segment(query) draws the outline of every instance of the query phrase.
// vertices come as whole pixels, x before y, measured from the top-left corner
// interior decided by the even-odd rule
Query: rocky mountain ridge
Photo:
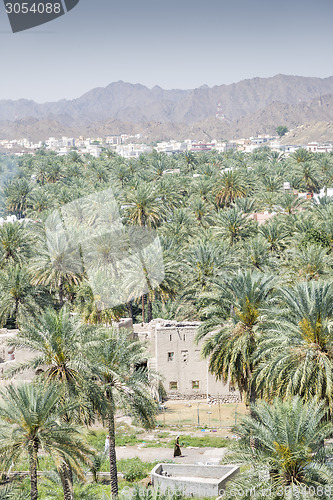
[[[230,139],[274,132],[277,126],[281,124],[293,129],[301,125],[320,122],[327,123],[333,122],[333,77],[322,79],[318,78],[280,75],[269,78],[255,78],[228,85],[223,85],[212,87],[205,86],[190,90],[165,90],[157,86],[150,89],[142,85],[122,82],[115,82],[104,88],[93,89],[77,99],[38,104],[33,101],[22,99],[16,101],[0,100],[0,138],[13,139],[23,137],[33,140],[43,140],[50,136],[103,136],[123,133],[132,134],[140,133],[145,141],[192,138],[200,140],[221,139]],[[227,120],[218,120],[215,116],[218,102],[222,102],[222,109]]]

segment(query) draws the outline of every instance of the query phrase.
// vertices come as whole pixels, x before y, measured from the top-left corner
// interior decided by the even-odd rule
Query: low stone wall
[[[226,395],[217,397],[215,396],[209,396],[208,401],[209,403],[214,405],[215,404],[222,403],[220,404],[229,403],[239,403],[242,401],[240,395],[234,394],[236,395]]]
[[[241,403],[241,397],[238,395],[225,395],[217,397],[208,395],[208,403],[213,404],[218,404],[219,402],[222,404],[237,403]],[[196,394],[188,395],[177,393],[168,393],[166,399],[169,400],[207,400],[207,394]]]
[[[197,498],[204,497],[215,497],[222,494],[225,488],[226,482],[239,472],[239,467],[224,465],[226,466],[206,466],[174,464],[159,464],[152,470],[151,477],[153,486],[163,493],[170,491],[181,493],[185,496]]]

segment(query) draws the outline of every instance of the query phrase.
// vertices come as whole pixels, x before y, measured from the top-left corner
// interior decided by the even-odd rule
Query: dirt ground
[[[176,401],[168,400],[162,405],[163,409],[161,410],[157,419],[158,423],[163,426],[172,428],[174,426],[186,430],[192,428],[193,431],[203,428],[216,429],[221,436],[230,434],[230,428],[240,421],[241,417],[248,413],[244,403],[216,404],[209,404],[204,401]]]
[[[192,464],[201,464],[199,465],[211,464],[218,465],[225,454],[225,448],[197,448],[191,447],[182,449],[182,457],[173,457],[173,448],[143,448],[139,446],[127,446],[125,447],[116,447],[116,451],[117,459],[124,459],[137,457],[144,461],[152,462],[155,461],[169,461],[177,463]]]

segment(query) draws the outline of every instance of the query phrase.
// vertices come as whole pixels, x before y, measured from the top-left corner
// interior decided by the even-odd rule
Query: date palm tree
[[[41,307],[47,305],[48,298],[44,290],[40,287],[36,287],[32,286],[30,272],[24,267],[20,267],[17,265],[7,267],[0,271],[0,323],[3,327],[10,319],[14,324],[15,329],[20,327],[27,319],[36,315],[41,312]]]
[[[158,199],[158,195],[151,186],[145,184],[141,184],[134,190],[129,192],[126,197],[126,213],[129,221],[133,224],[145,227],[157,227],[161,219],[162,206]]]
[[[227,244],[222,244],[219,242],[214,242],[200,237],[200,240],[194,242],[183,252],[182,267],[182,275],[185,277],[187,285],[184,291],[184,297],[186,297],[192,302],[196,302],[202,293],[206,292],[211,288],[212,284],[216,278],[222,272],[227,273],[234,269],[235,265],[234,255],[231,255],[230,250]]]
[[[248,218],[248,216],[238,209],[234,207],[224,210],[220,210],[217,215],[213,220],[214,228],[217,236],[221,235],[225,240],[229,241],[230,246],[231,246],[244,239],[255,234],[257,230],[257,225],[253,221]]]
[[[256,365],[254,359],[258,340],[260,336],[266,308],[273,300],[272,293],[277,279],[273,276],[255,272],[244,272],[240,271],[236,274],[223,280],[217,281],[211,293],[204,295],[205,306],[202,311],[204,319],[198,333],[197,340],[204,339],[203,355],[209,358],[209,371],[225,383],[230,379],[230,383],[238,387],[247,404],[256,402],[256,389],[253,377]]]
[[[31,500],[38,500],[38,486],[37,477],[38,457],[41,452],[48,455],[52,456],[58,469],[60,469],[65,459],[80,477],[84,477],[80,463],[89,463],[88,457],[91,451],[81,438],[79,429],[64,422],[61,417],[70,411],[70,407],[64,407],[60,402],[62,395],[58,386],[52,385],[46,387],[39,385],[25,384],[21,386],[8,385],[0,394],[1,401],[0,410],[0,417],[5,425],[0,426],[0,462],[3,468],[9,467],[11,463],[16,461],[26,454],[29,458],[29,470],[31,489],[30,496]],[[64,493],[66,500],[70,498],[65,488]]]
[[[80,402],[68,413],[63,413],[64,422],[75,422],[87,424],[92,423],[94,416],[93,408],[90,399],[93,395],[87,396],[90,390],[86,383],[85,374],[88,368],[88,364],[84,354],[86,347],[98,334],[98,330],[83,324],[65,308],[61,308],[58,312],[50,308],[25,326],[11,342],[14,347],[27,349],[36,355],[30,360],[13,366],[7,373],[8,377],[29,369],[39,372],[39,378],[44,384],[57,383],[62,387],[62,396],[61,403],[65,405],[74,401]],[[72,495],[72,472],[70,463],[65,462],[62,466],[61,475],[64,486],[69,491],[68,495]],[[72,500],[72,496],[68,496],[68,500]]]
[[[17,215],[19,219],[24,215],[27,208],[27,203],[28,197],[32,189],[32,186],[27,179],[23,178],[15,178],[4,187],[5,202],[6,208],[10,213]]]
[[[35,189],[29,194],[28,199],[28,203],[31,208],[27,212],[27,213],[29,217],[31,211],[33,215],[34,214],[40,214],[48,209],[50,205],[50,198],[45,191],[37,188],[38,189]]]
[[[291,232],[287,230],[278,219],[274,218],[259,227],[258,231],[259,235],[262,235],[268,243],[270,252],[280,253],[286,248],[287,244],[287,239]]]
[[[41,285],[48,286],[51,292],[57,290],[60,308],[64,305],[65,297],[65,285],[77,285],[82,281],[83,275],[83,267],[79,244],[74,241],[71,242],[68,235],[63,231],[58,229],[55,224],[53,231],[49,230],[46,235],[44,229],[40,228],[37,233],[36,238],[35,254],[31,260],[30,268],[33,277],[31,282],[35,285]]]
[[[305,400],[316,398],[325,400],[328,407],[333,412],[333,306],[333,285],[329,282],[317,281],[299,283],[294,287],[280,289],[277,293],[279,300],[279,305],[267,312],[267,320],[264,333],[259,340],[256,361],[258,365],[256,376],[258,388],[263,390],[265,396],[270,397],[274,396],[287,397],[298,394]]]
[[[318,170],[317,165],[311,162],[301,162],[298,166],[295,173],[295,181],[297,186],[303,187],[310,193],[319,192],[321,186],[322,186],[320,178],[320,174]]]
[[[97,332],[95,328],[82,324],[78,318],[70,314],[69,310],[65,307],[57,311],[51,308],[47,309],[31,321],[26,323],[11,342],[14,347],[27,349],[36,355],[30,360],[16,365],[7,373],[11,376],[28,369],[32,369],[40,372],[39,378],[46,383],[56,382],[62,385],[64,394],[68,400],[77,398],[82,392],[84,380],[84,373],[87,363],[83,354],[86,345],[92,341]],[[84,414],[84,405],[80,411]]]
[[[97,342],[92,344],[86,354],[90,365],[90,373],[99,393],[99,400],[95,398],[95,407],[103,419],[107,422],[108,432],[110,439],[109,455],[111,487],[111,498],[118,498],[118,486],[115,441],[115,413],[117,409],[122,409],[139,419],[147,429],[154,425],[154,417],[156,413],[157,407],[152,397],[151,390],[152,381],[147,370],[138,368],[147,358],[146,348],[141,342],[129,339],[128,332],[116,332],[110,329],[105,329],[104,334]]]
[[[19,222],[15,222],[13,223],[4,223],[0,228],[0,267],[6,266],[9,264],[19,264],[21,265],[26,263],[31,254],[32,241],[30,233],[27,227],[23,224]]]
[[[285,194],[281,195],[278,201],[278,205],[281,207],[283,212],[289,215],[290,215],[294,214],[298,212],[303,208],[307,208],[309,205],[308,200],[304,199],[292,194],[284,193]]]
[[[317,280],[320,278],[328,277],[333,265],[333,259],[327,248],[324,248],[316,244],[309,244],[300,248],[293,248],[285,254],[287,259],[286,263],[289,269],[292,269],[300,279],[313,280]]]
[[[331,494],[325,495],[324,490],[325,486],[331,486],[333,482],[333,476],[331,468],[324,461],[325,456],[324,439],[330,437],[333,429],[331,423],[326,421],[327,413],[323,404],[312,401],[305,403],[298,397],[283,402],[275,398],[271,403],[263,402],[258,403],[252,410],[253,416],[244,417],[241,424],[234,429],[240,438],[236,445],[234,450],[228,453],[224,460],[228,464],[233,463],[242,464],[247,466],[244,472],[228,483],[224,497],[228,500],[236,498],[233,492],[237,491],[237,500],[271,498],[288,500],[294,498],[302,499],[315,498],[330,498]],[[254,449],[251,444],[254,435],[259,445]],[[311,488],[315,495],[309,494]]]
[[[113,321],[118,321],[126,312],[126,308],[122,305],[112,308],[108,308],[107,304],[103,304],[100,296],[95,295],[90,285],[87,281],[83,281],[79,286],[75,288],[75,309],[80,315],[84,322],[91,325],[105,324],[112,324]]]
[[[260,234],[254,238],[249,238],[244,245],[244,249],[243,250],[245,258],[245,262],[249,268],[255,270],[263,272],[270,272],[277,268],[277,262],[276,260],[269,250],[269,244]]]
[[[219,180],[217,185],[215,189],[216,203],[218,207],[229,207],[238,198],[245,197],[247,192],[247,188],[243,178],[238,171],[227,171],[222,174],[222,178]]]

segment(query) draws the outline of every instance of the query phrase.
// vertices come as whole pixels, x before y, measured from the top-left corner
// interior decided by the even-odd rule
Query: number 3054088
[[[45,2],[47,3],[40,2],[36,2],[31,5],[25,2],[8,2],[5,4],[6,8],[6,12],[9,14],[59,14],[62,12],[62,8],[61,3],[55,3]]]

